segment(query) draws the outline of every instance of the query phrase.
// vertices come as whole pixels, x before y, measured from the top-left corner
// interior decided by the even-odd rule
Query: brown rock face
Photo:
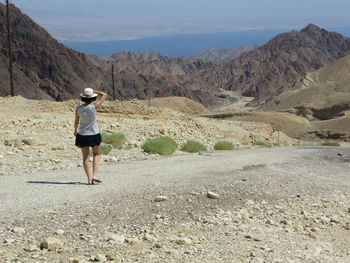
[[[134,98],[145,99],[149,97],[156,97],[179,96],[187,97],[203,103],[214,101],[214,99],[207,90],[195,90],[191,89],[185,84],[191,80],[194,74],[212,68],[213,64],[203,62],[202,60],[184,57],[178,58],[169,58],[156,53],[128,52],[122,52],[111,55],[111,57],[103,57],[89,56],[89,59],[96,65],[102,68],[107,72],[111,70],[111,64],[113,61],[116,75],[117,96],[124,98]]]
[[[74,51],[64,46],[54,39],[42,28],[36,24],[27,16],[23,14],[15,6],[11,5],[11,20],[13,51],[15,93],[30,98],[62,100],[69,99],[77,96],[85,86],[99,86],[103,80],[103,71],[92,64],[87,58],[85,54]],[[7,65],[8,56],[7,37],[1,37],[0,42],[0,77],[2,84],[0,88],[0,93],[6,95],[10,93],[9,88],[8,66]],[[4,4],[0,4],[0,35],[6,36],[5,18],[6,12]]]
[[[116,54],[111,58],[99,58],[89,59],[85,54],[69,49],[54,39],[43,29],[13,5],[11,5],[11,22],[13,49],[15,94],[30,98],[39,99],[62,100],[76,98],[83,88],[90,87],[97,89],[103,89],[112,95],[110,65],[108,61],[115,60],[116,68],[116,99],[128,99],[132,98],[145,99],[149,97],[182,96],[201,102],[212,101],[212,96],[206,91],[194,91],[182,85],[184,79],[189,78],[194,73],[210,67],[211,63],[204,63],[200,60],[185,58],[172,59],[155,54],[137,53],[127,52]],[[1,96],[10,95],[8,65],[8,56],[7,37],[1,37],[0,42],[0,79],[1,83],[0,90]],[[7,36],[5,20],[6,12],[4,4],[0,4],[0,35]]]
[[[219,88],[241,92],[244,96],[251,96],[255,97],[253,104],[260,104],[279,94],[290,87],[295,81],[305,77],[306,73],[314,71],[330,63],[350,54],[350,39],[344,37],[340,34],[333,32],[328,32],[313,25],[309,25],[299,32],[295,31],[278,35],[266,44],[255,50],[244,54],[232,61],[220,64],[216,68],[202,72],[194,78],[193,82],[188,84],[193,87],[202,89]]]

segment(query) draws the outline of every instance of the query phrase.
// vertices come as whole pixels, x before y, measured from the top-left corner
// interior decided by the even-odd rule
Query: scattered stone
[[[176,244],[181,245],[187,245],[192,244],[192,240],[188,238],[184,238],[186,237],[178,239],[175,241]]]
[[[331,219],[325,216],[320,216],[319,218],[322,222],[326,223],[330,223],[331,221]]]
[[[3,243],[6,244],[11,244],[16,240],[12,239],[5,239]]]
[[[154,201],[157,202],[163,202],[168,200],[168,197],[163,195],[159,195],[161,196],[157,196]]]
[[[43,240],[43,242],[41,242],[40,247],[42,249],[49,249],[47,250],[52,251],[61,248],[63,244],[62,241],[54,237],[48,237]]]
[[[214,199],[219,199],[220,197],[221,196],[217,193],[210,191],[208,191],[206,196],[209,198]]]
[[[128,238],[124,240],[126,241],[125,242],[131,245],[136,245],[134,244],[140,243],[140,240],[136,238]]]
[[[108,241],[112,241],[111,240],[115,241],[119,243],[124,243],[125,241],[125,237],[122,235],[114,234],[110,234],[107,238]]]
[[[273,220],[269,219],[265,222],[267,225],[275,225],[275,222]]]
[[[33,146],[38,146],[39,144],[38,142],[33,139],[23,139],[22,141],[24,145]]]
[[[143,238],[143,240],[151,242],[156,242],[157,240],[155,237],[149,234],[145,234]]]
[[[347,230],[350,230],[350,223],[346,223],[344,228]]]
[[[101,254],[97,254],[94,260],[96,262],[106,262],[107,260],[106,256],[105,256]]]
[[[35,245],[32,245],[26,248],[24,248],[25,251],[30,252],[39,252],[40,250],[40,248],[39,247]]]
[[[25,233],[25,229],[24,228],[16,227],[12,229],[12,232],[19,234],[21,234]]]
[[[10,147],[18,147],[22,146],[22,140],[18,139],[7,139],[9,140],[4,140],[4,145]]]
[[[332,223],[340,223],[340,218],[337,216],[335,215],[330,218],[330,219]]]
[[[282,224],[287,225],[291,225],[291,222],[287,221],[289,220],[284,219],[279,222]]]
[[[60,236],[64,235],[65,231],[60,229],[57,229],[55,233],[58,235],[62,235]]]

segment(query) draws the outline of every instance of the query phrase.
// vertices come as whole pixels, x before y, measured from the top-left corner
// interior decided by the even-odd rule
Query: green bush
[[[112,148],[112,145],[105,144],[101,144],[103,145],[100,145],[100,154],[103,155],[107,155],[111,152]]]
[[[111,151],[112,149],[112,145],[108,144],[101,144],[99,150],[100,148],[100,155],[108,155]],[[93,156],[93,152],[91,148],[89,150],[89,155],[92,156]]]
[[[217,142],[214,146],[214,149],[217,150],[233,150],[234,148],[234,146],[232,142],[226,141],[221,141]]]
[[[191,153],[195,153],[200,152],[207,151],[207,147],[200,143],[195,141],[189,140],[182,146],[181,150],[187,152]]]
[[[336,142],[325,142],[320,145],[322,146],[340,146],[340,144]]]
[[[177,143],[171,138],[169,137],[164,136],[156,138],[147,140],[142,146],[142,148],[146,153],[164,155],[169,155],[175,152],[178,147]]]
[[[102,140],[102,142],[106,144],[110,144],[114,147],[112,148],[120,149],[122,148],[124,143],[126,142],[126,138],[124,134],[120,133],[116,133],[108,134],[103,133],[101,134]]]
[[[267,144],[263,142],[259,141],[256,141],[251,143],[253,146],[267,146]]]

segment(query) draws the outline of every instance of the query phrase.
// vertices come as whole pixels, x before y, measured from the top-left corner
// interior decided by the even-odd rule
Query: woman
[[[75,145],[80,148],[81,148],[83,157],[83,164],[85,172],[87,176],[89,185],[102,181],[96,177],[99,161],[99,147],[101,143],[101,137],[99,129],[96,122],[96,109],[100,107],[107,97],[106,93],[99,91],[94,91],[90,88],[86,88],[80,96],[83,103],[76,108],[74,128],[74,134],[76,137]],[[91,175],[90,166],[89,155],[89,151],[90,147],[92,148],[93,158],[93,172]],[[98,95],[101,96],[97,99]],[[79,132],[78,129],[78,124],[79,126]]]

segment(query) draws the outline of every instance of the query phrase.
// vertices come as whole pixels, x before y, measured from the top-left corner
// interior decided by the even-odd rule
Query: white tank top
[[[90,104],[86,106],[80,104],[77,108],[77,111],[80,118],[80,123],[79,132],[77,132],[81,135],[95,135],[99,133],[99,129],[96,122],[96,109],[94,104]]]

